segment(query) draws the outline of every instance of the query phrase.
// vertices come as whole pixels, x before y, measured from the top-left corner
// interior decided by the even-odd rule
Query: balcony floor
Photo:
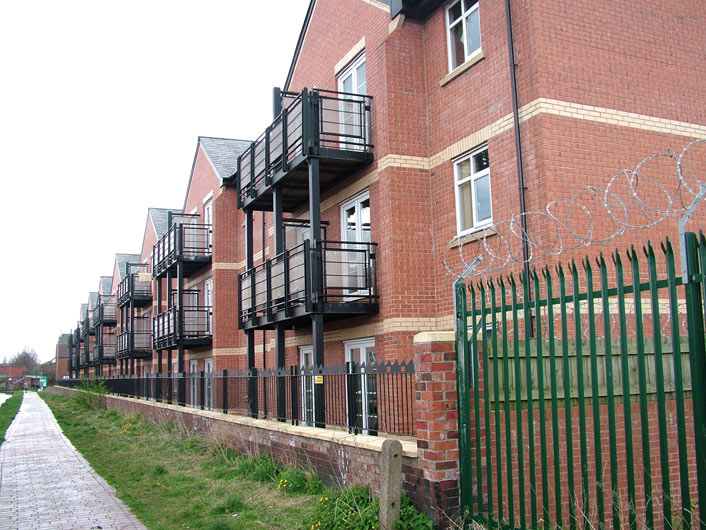
[[[283,309],[270,315],[263,315],[240,323],[240,327],[245,330],[266,329],[274,329],[274,324],[280,324],[286,329],[311,326],[311,316],[315,312],[308,312],[303,304],[289,308],[288,315]],[[379,310],[379,303],[333,302],[325,302],[321,310],[325,322],[332,322],[357,316],[377,314]]]
[[[201,269],[211,263],[211,255],[207,256],[182,256],[169,259],[162,263],[158,270],[153,274],[154,278],[162,278],[169,272],[176,274],[178,262],[183,263],[183,267],[184,277],[188,277]]]
[[[299,155],[290,164],[290,169],[286,172],[279,171],[274,175],[272,184],[268,186],[263,184],[255,190],[255,197],[244,198],[241,208],[249,208],[256,210],[272,211],[273,207],[272,191],[274,184],[280,182],[285,192],[283,196],[283,210],[290,213],[295,211],[307,202],[309,197],[307,156]],[[351,173],[357,166],[370,163],[373,158],[372,152],[329,149],[321,148],[319,158],[320,188],[321,194],[336,184]]]

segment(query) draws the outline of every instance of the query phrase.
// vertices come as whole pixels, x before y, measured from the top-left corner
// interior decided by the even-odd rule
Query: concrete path
[[[51,411],[41,398],[34,392],[26,392],[20,410],[6,434],[6,440],[0,449],[0,529],[145,529],[116,495],[115,490],[96,473],[62,433]]]

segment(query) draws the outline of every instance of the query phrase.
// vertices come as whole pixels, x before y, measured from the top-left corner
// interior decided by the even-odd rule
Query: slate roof
[[[111,294],[112,284],[112,276],[100,276],[100,295],[106,296]]]
[[[182,213],[182,209],[180,209],[148,208],[148,216],[151,218],[156,234],[158,240],[162,238],[167,231],[169,226],[168,223],[168,213],[170,212],[179,214]]]
[[[98,292],[89,292],[89,298],[88,307],[92,309],[97,307],[98,303]]]
[[[216,172],[221,182],[234,174],[237,168],[237,157],[241,154],[251,145],[251,141],[238,140],[221,138],[205,137],[199,136],[199,143]]]
[[[127,263],[139,263],[141,258],[140,254],[116,254],[116,262],[118,267],[120,279],[121,280],[126,276],[127,272]]]

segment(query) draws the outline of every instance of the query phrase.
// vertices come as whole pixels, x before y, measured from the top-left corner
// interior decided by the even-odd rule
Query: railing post
[[[288,150],[287,141],[287,129],[288,109],[286,106],[282,108],[281,119],[282,127],[281,125],[282,137],[282,151],[281,164],[283,173],[288,171],[288,158],[287,154]]]
[[[249,374],[248,381],[248,401],[249,401],[251,417],[255,419],[258,417],[258,385],[257,368],[252,367]]]
[[[265,186],[268,187],[272,184],[272,175],[270,169],[270,135],[271,129],[268,125],[265,132]]]
[[[170,404],[172,403],[173,387],[173,373],[169,371],[167,373],[167,403]]]
[[[242,189],[241,178],[241,156],[238,156],[236,164],[236,192],[237,208],[242,208],[242,204],[241,193]]]
[[[346,363],[346,377],[347,381],[346,388],[348,407],[348,426],[349,432],[358,433],[357,424],[357,416],[358,416],[355,397],[356,393],[357,375],[355,372],[355,362],[350,361]]]
[[[203,371],[200,371],[200,397],[199,395],[200,403],[200,409],[203,410],[205,409],[205,371],[201,370]]]
[[[266,313],[268,321],[273,321],[272,300],[272,287],[271,268],[272,260],[268,258],[265,262],[266,280]]]
[[[292,425],[297,425],[299,422],[299,407],[298,403],[299,387],[298,383],[299,367],[297,366],[291,366],[290,369],[290,381],[291,403]]]
[[[256,193],[254,180],[255,176],[255,155],[254,157],[255,149],[255,142],[252,142],[250,148],[250,159],[251,157],[250,164],[250,194],[249,192],[250,197],[255,197]]]
[[[311,313],[313,308],[311,274],[310,275],[311,267],[311,254],[310,242],[307,238],[304,242],[304,267],[305,289],[305,305],[307,313]]]
[[[308,89],[304,88],[301,94],[301,103],[302,107],[301,118],[301,134],[302,132],[301,141],[301,150],[302,156],[306,157],[310,154],[309,147],[311,120],[311,109]]]
[[[228,414],[228,370],[224,368],[223,372],[222,389],[222,408],[224,414]]]
[[[285,317],[289,317],[291,314],[291,309],[289,305],[290,291],[289,258],[289,252],[286,248],[283,253],[283,275],[284,297],[284,311]]]
[[[699,245],[696,234],[688,231],[684,236],[686,241],[686,260],[688,281],[685,286],[689,348],[689,358],[691,367],[694,417],[694,424],[696,455],[696,473],[699,499],[698,505],[703,510],[706,504],[706,367],[703,305],[701,295],[701,285],[705,280],[703,271],[699,271]],[[706,517],[701,513],[700,526],[702,530],[706,528]]]

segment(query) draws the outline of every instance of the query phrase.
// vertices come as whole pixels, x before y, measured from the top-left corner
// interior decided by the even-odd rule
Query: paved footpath
[[[41,398],[34,392],[26,392],[19,413],[7,431],[6,438],[0,449],[0,529],[141,529],[145,528],[116,496],[115,491],[96,473],[62,433],[51,411]]]

